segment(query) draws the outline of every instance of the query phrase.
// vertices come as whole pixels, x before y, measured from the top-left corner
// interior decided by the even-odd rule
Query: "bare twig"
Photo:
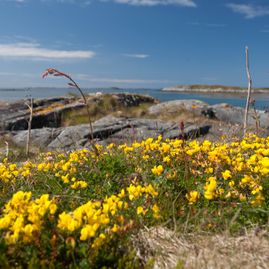
[[[26,155],[28,158],[29,154],[29,148],[30,144],[31,132],[32,121],[33,113],[33,100],[31,96],[30,101],[30,106],[27,102],[26,104],[30,112],[30,114],[28,122],[28,130],[26,144]]]
[[[249,69],[249,58],[248,47],[246,47],[246,70],[248,81],[248,91],[246,105],[245,109],[244,126],[244,136],[246,135],[247,129],[248,115],[250,102],[251,92],[252,85],[252,81]]]
[[[6,148],[6,152],[5,153],[7,159],[9,156],[9,144],[6,140],[5,142]]]

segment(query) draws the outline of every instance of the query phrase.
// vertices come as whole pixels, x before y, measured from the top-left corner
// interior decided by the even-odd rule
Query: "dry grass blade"
[[[233,237],[226,235],[208,235],[198,236],[194,234],[175,237],[174,232],[162,227],[141,230],[137,236],[133,238],[133,243],[137,251],[137,255],[145,264],[150,259],[155,259],[154,268],[188,268],[192,269],[199,268],[245,268],[249,269],[258,268],[269,268],[269,239],[263,235],[258,235],[253,232],[242,236]]]

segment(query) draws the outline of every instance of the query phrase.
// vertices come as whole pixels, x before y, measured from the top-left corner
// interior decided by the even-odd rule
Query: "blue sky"
[[[116,86],[120,87],[159,88],[179,84],[192,84],[196,83],[234,85],[242,86],[247,85],[245,70],[245,46],[249,46],[251,71],[255,87],[269,86],[269,0],[244,1],[234,0],[222,0],[0,0],[0,87],[66,86],[65,80],[58,78],[41,79],[42,72],[47,68],[52,67],[68,73],[83,87],[101,87]]]

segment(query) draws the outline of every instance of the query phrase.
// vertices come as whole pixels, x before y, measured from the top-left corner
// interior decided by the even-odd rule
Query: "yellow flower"
[[[168,163],[172,162],[171,161],[171,158],[168,156],[167,156],[163,158],[163,162]]]
[[[216,195],[215,191],[217,187],[217,184],[216,177],[212,177],[208,178],[208,181],[204,188],[205,189],[204,196],[207,200],[212,200],[215,196]]]
[[[116,233],[118,231],[119,227],[118,225],[114,224],[111,230],[112,230],[112,232]]]
[[[161,165],[157,165],[159,166],[153,166],[155,167],[151,169],[151,170],[154,175],[158,175],[158,176],[162,174],[164,170],[163,166]]]
[[[86,225],[81,229],[81,233],[80,240],[84,241],[91,237],[94,237],[97,229],[95,229],[97,228],[93,226],[95,225]]]
[[[76,181],[75,183],[71,185],[71,188],[74,189],[78,189],[81,188],[79,189],[87,188],[88,184],[87,182],[83,181]]]
[[[57,210],[57,205],[54,203],[53,203],[49,206],[50,214],[55,214],[55,213]]]
[[[187,200],[188,198],[189,204],[194,204],[199,198],[199,193],[196,191],[191,191],[187,194],[186,195]]]
[[[232,177],[231,172],[230,170],[224,170],[226,171],[222,172],[222,175],[223,179],[227,180],[228,179]]]
[[[107,147],[108,151],[109,150],[115,147],[115,144],[114,143],[110,143]]]
[[[137,208],[137,215],[141,215],[141,214],[145,215],[147,211],[148,210],[143,210],[145,209],[141,206],[140,206],[138,207]]]
[[[212,174],[214,170],[213,169],[212,167],[209,167],[205,169],[205,173]]]

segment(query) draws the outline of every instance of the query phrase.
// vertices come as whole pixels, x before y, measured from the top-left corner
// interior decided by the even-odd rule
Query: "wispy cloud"
[[[91,4],[93,2],[89,0],[39,0],[42,2],[49,2],[56,3],[54,2],[61,3],[67,4],[65,3],[73,4],[77,4],[82,6],[86,6]]]
[[[109,83],[128,84],[152,84],[171,83],[175,81],[163,80],[144,79],[135,79],[109,78],[92,77],[86,74],[78,74],[73,76],[80,80],[85,81],[97,83]]]
[[[145,54],[122,54],[123,56],[133,58],[144,59],[149,57],[149,55]]]
[[[212,23],[196,22],[189,22],[186,24],[190,25],[197,26],[207,27],[218,28],[226,27],[227,25],[228,24],[216,23]]]
[[[0,77],[14,77],[12,78],[17,77],[31,78],[35,78],[40,76],[40,73],[25,73],[17,72],[19,73],[13,72],[1,72],[0,70]]]
[[[258,17],[265,16],[269,15],[269,7],[267,6],[261,6],[249,4],[241,4],[229,3],[231,4],[227,4],[227,7],[231,9],[233,12],[241,14],[245,16],[245,18],[250,19],[252,19]]]
[[[23,4],[29,1],[30,0],[0,0],[0,4],[2,2],[11,2],[19,4]]]
[[[192,0],[104,0],[107,1],[112,1],[116,3],[122,4],[126,4],[136,6],[149,6],[166,5],[176,5],[188,7],[195,7],[197,6],[195,2]]]
[[[53,60],[76,59],[87,59],[91,58],[96,54],[92,51],[86,50],[59,50],[46,48],[42,47],[37,43],[15,43],[11,44],[0,44],[0,57],[20,59],[20,58],[44,60],[53,59]]]
[[[136,6],[148,6],[167,5],[175,5],[187,7],[195,7],[197,6],[194,0],[99,0],[97,1],[104,2],[113,2],[121,4],[126,4]],[[90,5],[94,0],[47,0],[39,0],[42,2],[52,2],[63,3],[76,4],[84,6],[86,5]],[[25,3],[31,0],[0,0],[0,2],[6,2]]]
[[[76,4],[84,7],[85,6],[89,5],[93,2],[89,0],[39,0],[40,2],[45,3],[51,3],[55,4],[56,1],[56,3],[71,4]],[[34,2],[37,0],[0,0],[0,4],[2,2],[12,2],[20,5],[21,4],[25,4],[30,2]]]

